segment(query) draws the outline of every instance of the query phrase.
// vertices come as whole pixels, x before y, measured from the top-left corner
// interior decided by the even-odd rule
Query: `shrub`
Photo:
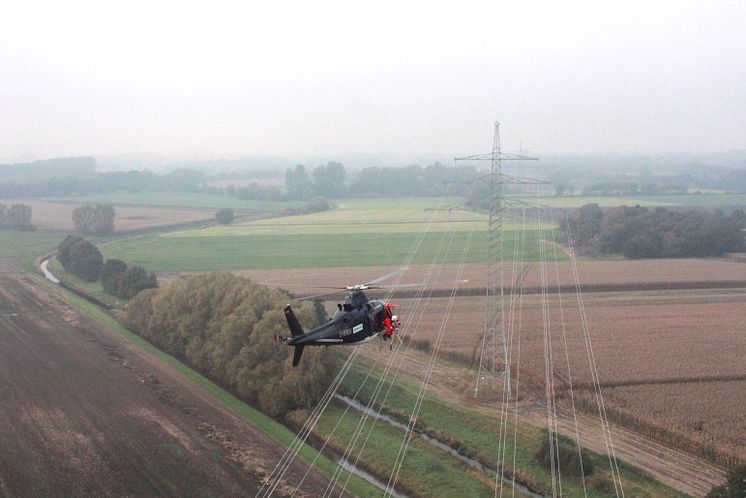
[[[715,486],[706,496],[706,498],[742,498],[746,497],[746,464],[742,464],[731,469],[726,476],[726,483],[723,485]]]
[[[97,247],[91,243],[79,237],[72,236],[68,236],[63,241],[58,248],[58,256],[65,269],[85,280],[91,282],[98,280],[100,276],[103,264],[103,258]]]
[[[104,291],[113,295],[117,295],[117,284],[120,275],[127,270],[127,265],[124,261],[117,259],[107,259],[103,266],[101,273],[101,278]]]
[[[544,430],[543,441],[535,456],[536,463],[547,469],[552,469],[552,457],[554,461],[555,470],[559,469],[563,474],[578,476],[583,475],[587,476],[591,474],[593,470],[593,465],[590,459],[584,454],[579,455],[577,444],[562,436],[556,437],[553,433],[551,436],[554,440],[555,445],[550,445],[549,437]],[[554,450],[554,455],[552,456],[552,450]]]
[[[111,293],[123,299],[130,299],[136,295],[142,290],[154,288],[158,287],[157,279],[154,273],[148,274],[144,268],[140,266],[135,266],[127,268],[113,277],[110,285]]]
[[[222,224],[227,224],[231,223],[234,219],[234,211],[229,208],[223,208],[215,213],[215,217],[218,222]]]

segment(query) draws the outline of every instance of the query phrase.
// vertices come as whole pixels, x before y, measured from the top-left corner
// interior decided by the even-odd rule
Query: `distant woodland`
[[[144,169],[124,171],[99,172],[92,156],[54,159],[29,163],[0,165],[0,198],[59,196],[92,193],[186,192],[228,196],[244,200],[277,201],[309,201],[316,198],[422,196],[450,195],[467,197],[469,206],[483,207],[489,194],[487,183],[479,180],[485,172],[469,164],[449,166],[436,162],[426,166],[412,165],[397,167],[372,166],[351,170],[335,160],[312,168],[302,164],[283,169],[274,161],[266,158],[267,168],[219,170],[232,162],[208,161],[175,164],[173,171],[161,174]],[[635,156],[615,157],[598,156],[559,158],[548,158],[539,163],[538,177],[549,181],[553,186],[555,196],[638,196],[679,195],[699,191],[716,191],[746,193],[746,152],[737,152],[719,159],[716,165],[706,166],[696,160],[684,158],[661,160]],[[509,194],[515,186],[507,183],[504,188]],[[237,180],[235,185],[228,183],[231,179]]]
[[[419,196],[450,195],[465,195],[472,187],[462,181],[474,179],[478,174],[473,166],[450,167],[437,163],[428,166],[386,167],[369,167],[350,174],[342,163],[333,162],[310,169],[301,164],[284,172],[284,188],[262,182],[270,173],[264,170],[253,173],[258,181],[240,186],[215,187],[209,184],[214,179],[226,180],[226,173],[213,175],[196,169],[180,168],[165,174],[157,174],[147,170],[96,172],[96,160],[88,156],[0,166],[0,198],[58,196],[92,193],[190,192],[229,196],[244,200],[258,200],[269,201],[296,200],[309,201],[315,198],[358,197],[415,195]],[[247,172],[235,172],[234,176],[243,180],[253,175]],[[276,177],[283,176],[281,172],[274,172]]]
[[[744,229],[746,225],[746,214],[739,209],[726,216],[721,210],[675,212],[660,208],[650,209],[638,206],[631,207],[627,206],[603,210],[596,204],[588,204],[577,210],[561,222],[561,231],[571,237],[573,244],[583,252],[593,254],[615,254],[620,253],[629,258],[704,257],[720,256],[726,253],[744,251]]]
[[[291,300],[288,295],[278,290],[272,290],[228,273],[209,273],[177,281],[165,288],[143,291],[129,302],[123,319],[128,327],[160,348],[183,360],[207,376],[218,381],[271,416],[279,416],[295,409],[314,407],[329,385],[334,367],[331,351],[320,348],[308,348],[299,367],[289,368],[290,348],[275,340],[275,336],[289,334],[282,308]],[[293,307],[302,324],[308,328],[326,319],[323,310],[307,302]]]

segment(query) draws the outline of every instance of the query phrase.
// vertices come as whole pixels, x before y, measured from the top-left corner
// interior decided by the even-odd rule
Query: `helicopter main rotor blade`
[[[290,284],[270,282],[258,282],[258,284],[268,286],[273,286],[285,288],[294,287],[298,288],[313,289],[328,289],[345,290],[345,287],[333,286],[322,286],[312,285],[294,284]]]
[[[370,289],[389,289],[406,288],[426,286],[443,285],[447,284],[464,283],[469,281],[467,280],[453,280],[451,281],[429,282],[414,283],[397,285],[373,286],[367,287]]]
[[[330,296],[341,293],[346,291],[346,289],[341,289],[343,290],[337,290],[335,291],[318,294],[311,295],[298,298],[299,301],[303,301],[322,298],[325,297]]]
[[[407,267],[402,267],[392,272],[377,278],[363,285],[365,286],[369,286],[388,279],[398,275],[410,269]]]

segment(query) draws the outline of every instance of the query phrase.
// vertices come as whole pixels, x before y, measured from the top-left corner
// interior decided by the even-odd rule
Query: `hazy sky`
[[[490,149],[493,120],[500,120],[504,146],[508,149],[523,147],[539,153],[638,152],[644,153],[701,152],[746,148],[746,1],[643,1],[535,2],[519,0],[508,2],[303,1],[221,2],[81,2],[71,0],[60,2],[9,1],[0,9],[0,160],[10,160],[86,154],[157,153],[191,158],[232,157],[257,154],[286,156],[358,153],[478,153]]]

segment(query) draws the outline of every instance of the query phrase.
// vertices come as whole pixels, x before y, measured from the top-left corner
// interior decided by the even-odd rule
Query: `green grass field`
[[[336,234],[324,235],[265,235],[209,237],[151,237],[118,241],[101,247],[104,257],[122,259],[130,265],[142,265],[149,271],[166,272],[319,267],[361,267],[409,264],[408,254],[418,238],[416,233],[358,233],[349,235]],[[447,264],[457,263],[461,260],[469,233],[462,231],[429,233],[422,240],[411,264],[431,264],[441,244],[445,244],[444,256],[436,261]],[[485,262],[487,257],[487,232],[474,232],[466,258],[467,263]],[[539,258],[539,242],[535,230],[526,233],[526,240],[522,260],[536,262]],[[517,231],[507,231],[504,236],[504,250],[507,258],[512,259],[515,250]],[[563,261],[568,256],[558,251],[558,258]],[[549,257],[553,258],[553,247],[548,247]]]
[[[90,194],[71,196],[49,197],[41,198],[41,200],[78,204],[85,203],[111,203],[117,205],[132,205],[213,209],[230,208],[235,210],[246,211],[278,212],[291,207],[302,207],[305,202],[277,202],[241,200],[233,197],[196,193],[157,193],[142,193]]]
[[[64,235],[44,232],[5,230],[0,230],[0,258],[9,258],[16,259],[19,263],[24,271],[31,272],[35,272],[35,260],[40,256],[49,252],[57,247],[64,237]]]
[[[432,262],[440,244],[452,240],[440,262],[455,263],[460,262],[469,233],[474,233],[466,259],[469,263],[486,261],[487,227],[484,216],[461,210],[431,211],[432,207],[453,205],[458,199],[445,199],[441,202],[430,198],[409,199],[369,200],[341,200],[335,209],[315,214],[268,219],[166,233],[157,236],[117,240],[101,248],[104,255],[125,260],[128,264],[141,265],[151,271],[199,271],[286,268],[373,266],[401,265],[408,262],[407,256],[420,234],[424,236],[412,264],[428,264]],[[539,258],[538,231],[536,222],[526,221],[523,260],[534,261]],[[506,257],[513,257],[519,224],[516,220],[506,219],[504,225],[504,248]],[[425,223],[426,217],[435,221]],[[559,253],[560,260],[567,257]]]

